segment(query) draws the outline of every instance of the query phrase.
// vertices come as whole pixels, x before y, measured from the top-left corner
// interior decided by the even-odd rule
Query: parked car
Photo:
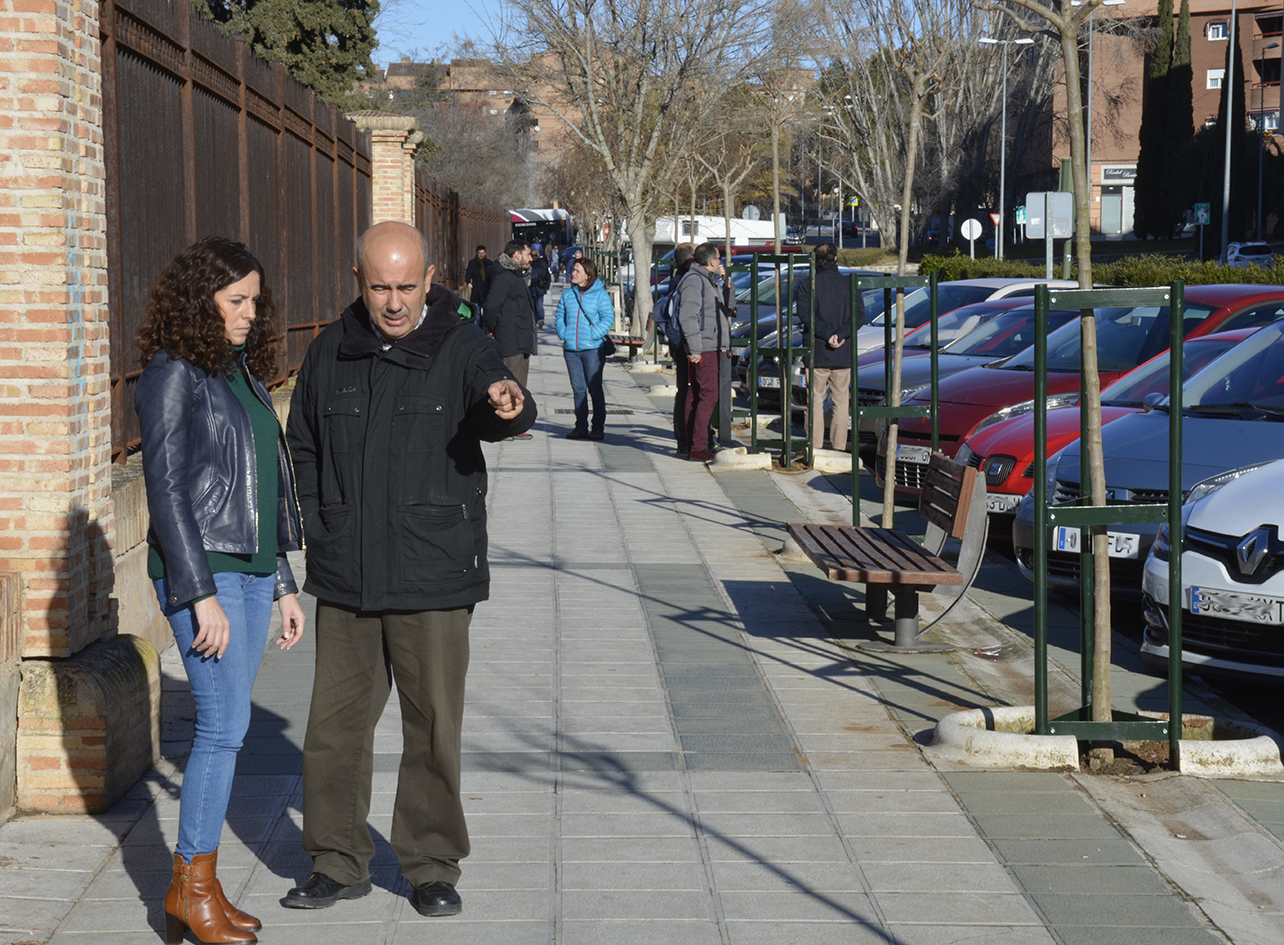
[[[987,417],[1033,400],[1033,348],[1000,363],[966,370],[941,381],[939,393],[940,448],[950,457]],[[1183,326],[1185,337],[1197,337],[1219,331],[1264,325],[1284,316],[1284,286],[1214,285],[1187,287]],[[1170,335],[1167,307],[1098,310],[1098,368],[1103,387],[1167,348]],[[1072,403],[1078,398],[1080,333],[1077,323],[1060,328],[1048,336],[1047,389],[1050,407]],[[897,476],[897,490],[908,496],[917,496],[919,480],[930,448],[930,425],[926,419],[906,419],[899,424]],[[923,391],[911,402],[930,404],[930,392]]]
[[[981,316],[981,324],[943,347],[938,356],[938,380],[971,368],[1000,361],[1024,350],[1033,343],[1034,311],[1028,299],[1017,297],[964,306],[938,318],[938,325],[945,326],[958,320],[965,324],[972,321],[972,312],[995,313]],[[930,323],[906,335],[901,377],[901,404],[929,386],[931,374],[930,349]],[[877,349],[860,356],[857,377],[854,381],[860,406],[876,406],[886,403],[886,372],[884,350]],[[872,454],[885,423],[882,419],[862,418],[859,425],[859,441],[872,460]],[[1049,328],[1055,328],[1079,316],[1079,312],[1049,312]]]
[[[1021,497],[1031,491],[1034,481],[1034,403],[1030,402],[995,414],[983,421],[961,446],[956,456],[957,460],[982,471],[987,482],[987,506],[991,516],[991,533],[999,536],[1010,535],[1011,524]],[[1101,397],[1103,426],[1130,414],[1149,409],[1146,399],[1169,392],[1169,352],[1163,352],[1102,390]],[[1186,340],[1183,352],[1183,376],[1188,378],[1259,329],[1247,328]],[[1080,436],[1081,412],[1077,401],[1072,405],[1052,409],[1047,412],[1047,455],[1052,455]]]
[[[1244,268],[1249,265],[1254,265],[1265,268],[1270,266],[1273,261],[1273,252],[1270,246],[1263,242],[1230,242],[1227,248],[1227,265],[1234,268]]]
[[[1049,281],[1006,278],[986,278],[942,283],[938,284],[938,315],[942,315],[964,305],[1011,297],[1032,298],[1036,285],[1045,283],[1052,287],[1076,287],[1077,283],[1055,280]],[[885,345],[884,309],[884,290],[874,290],[875,294],[871,304],[866,304],[867,326],[858,332],[857,349],[860,354]],[[905,305],[905,325],[907,332],[924,324],[930,319],[930,295],[925,287],[906,292]],[[895,294],[891,300],[895,306]],[[895,318],[894,310],[889,317]]]
[[[1284,679],[1284,543],[1284,460],[1230,471],[1194,485],[1183,509],[1182,587],[1176,604],[1182,609],[1182,662],[1189,674]],[[1170,543],[1166,526],[1161,528],[1146,560],[1142,580],[1144,625],[1141,656],[1149,667],[1166,675],[1170,652],[1169,620],[1173,597],[1169,583]]]
[[[1284,322],[1277,322],[1253,334],[1191,377],[1183,387],[1182,490],[1191,490],[1197,483],[1232,470],[1284,458],[1284,328]],[[1151,411],[1123,417],[1103,429],[1102,437],[1107,496],[1120,500],[1161,503],[1168,501],[1168,403],[1165,397]],[[1153,524],[1125,523],[1110,527],[1112,587],[1121,597],[1135,599],[1140,596],[1142,566],[1157,529]],[[1078,530],[1052,529],[1047,581],[1052,589],[1071,590],[1079,585]],[[1050,503],[1057,504],[1080,496],[1080,444],[1076,440],[1058,453],[1045,472]],[[1013,544],[1018,567],[1032,581],[1033,508],[1023,501],[1013,524]]]

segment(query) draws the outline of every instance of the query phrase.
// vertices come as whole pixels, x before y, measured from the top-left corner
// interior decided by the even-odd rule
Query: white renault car
[[[1181,591],[1183,664],[1192,675],[1284,678],[1284,489],[1284,460],[1229,471],[1194,486],[1183,509],[1182,587]],[[1151,668],[1166,672],[1169,653],[1169,538],[1166,526],[1160,529],[1144,568],[1142,585],[1145,623],[1141,655]]]

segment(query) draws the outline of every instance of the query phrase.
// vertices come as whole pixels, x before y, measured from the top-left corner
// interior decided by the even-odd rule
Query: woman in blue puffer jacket
[[[591,259],[583,258],[575,261],[570,274],[571,286],[561,295],[556,312],[556,328],[558,336],[564,343],[564,355],[574,395],[575,425],[566,438],[600,440],[604,439],[605,409],[602,374],[605,357],[602,351],[604,340],[614,326],[614,314],[609,294],[597,277],[597,267]],[[591,430],[589,426],[588,397],[592,399],[593,413]]]

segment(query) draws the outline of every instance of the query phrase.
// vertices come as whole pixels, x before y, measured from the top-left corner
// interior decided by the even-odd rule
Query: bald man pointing
[[[425,241],[407,224],[388,222],[373,226],[358,240],[356,276],[360,297],[312,342],[297,379],[286,432],[297,479],[307,557],[306,590],[317,598],[315,680],[304,750],[303,844],[314,862],[312,874],[282,900],[286,907],[316,909],[371,892],[369,863],[375,851],[366,822],[371,800],[374,732],[395,680],[402,713],[403,745],[390,841],[404,875],[414,888],[410,903],[423,915],[454,915],[463,908],[455,887],[469,843],[460,797],[460,740],[473,605],[488,598],[486,506],[487,475],[480,441],[499,441],[529,430],[536,418],[535,402],[506,368],[493,341],[477,326],[471,308],[446,288],[434,284]]]

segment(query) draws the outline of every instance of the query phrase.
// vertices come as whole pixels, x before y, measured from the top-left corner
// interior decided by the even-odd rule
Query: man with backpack
[[[689,387],[688,362],[682,350],[681,329],[677,316],[679,298],[677,288],[681,279],[688,272],[696,245],[690,241],[676,245],[674,253],[674,266],[669,279],[670,291],[653,312],[653,321],[667,341],[675,366],[677,393],[674,400],[673,427],[677,455],[685,457],[690,451],[685,428],[685,403]]]

